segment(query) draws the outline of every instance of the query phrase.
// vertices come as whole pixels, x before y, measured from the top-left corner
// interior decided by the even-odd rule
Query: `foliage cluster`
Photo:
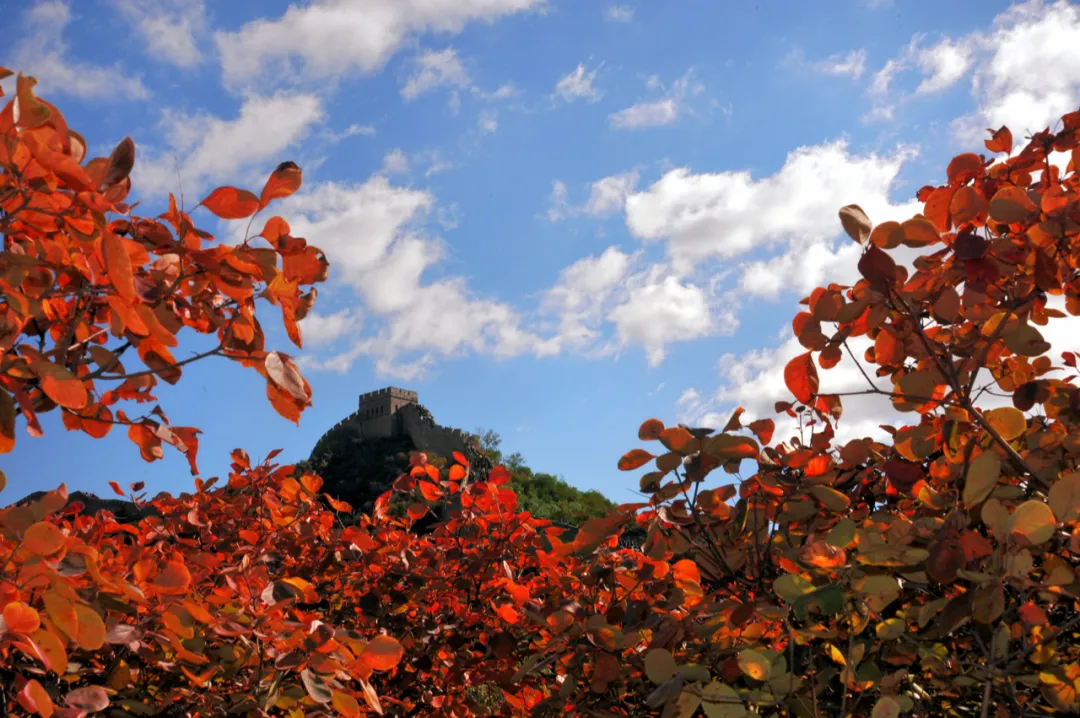
[[[548,473],[532,471],[518,451],[504,458],[501,449],[501,437],[494,430],[478,430],[476,437],[478,444],[495,465],[504,465],[510,476],[509,488],[518,496],[519,509],[537,517],[547,519],[558,523],[578,525],[590,519],[598,518],[609,514],[616,506],[602,494],[596,490],[583,491],[571,485],[561,478]]]
[[[998,159],[963,153],[948,165],[946,184],[920,189],[923,212],[909,220],[874,225],[856,205],[841,209],[840,222],[862,247],[857,284],[816,288],[792,323],[805,352],[786,365],[785,382],[795,399],[776,408],[799,424],[796,435],[777,439],[774,420],[762,418],[743,426],[740,409],[720,433],[644,421],[638,438],[663,450],[633,449],[618,462],[624,471],[655,464],[639,481],[649,501],[620,506],[561,541],[562,530],[522,510],[506,467],[474,481],[464,455],[443,463],[417,453],[369,512],[346,524],[353,507],[326,493],[319,476],[234,453],[226,482],[196,478],[194,494],[157,497],[137,525],[76,513],[62,488],[0,515],[0,705],[14,715],[358,715],[370,711],[405,716],[537,715],[792,716],[1008,715],[1080,711],[1080,576],[1080,395],[1071,352],[1056,366],[1040,328],[1066,314],[1047,303],[1060,296],[1069,315],[1080,315],[1080,113],[1070,113],[1059,132],[1040,131],[1015,155],[1007,128],[994,131],[986,146]],[[212,351],[263,373],[273,408],[295,420],[311,393],[287,355],[266,351],[254,310],[257,297],[279,307],[291,337],[315,295],[298,289],[326,278],[326,260],[275,216],[258,235],[269,247],[217,244],[174,204],[157,221],[135,218],[124,201],[135,148],[126,140],[110,158],[83,161],[85,143],[20,75],[15,99],[0,112],[0,293],[0,452],[12,449],[16,422],[38,434],[37,414],[59,409],[68,428],[98,435],[121,423],[149,462],[169,443],[196,460],[197,431],[170,426],[157,406],[138,420],[113,407],[121,400],[149,404],[156,380],[176,381],[182,365],[168,351],[183,326],[218,338]],[[836,440],[844,396],[820,392],[819,374],[846,360],[858,366],[870,392],[891,403],[899,418],[885,439]],[[200,203],[219,218],[246,219],[300,186],[300,170],[286,163],[274,172],[261,194],[221,187]],[[647,531],[641,551],[620,549],[617,537],[631,527]],[[908,270],[890,252],[902,246],[922,252]],[[119,358],[132,349],[147,369],[125,373]],[[1072,154],[1065,172],[1051,163],[1051,152]],[[871,343],[858,357],[851,339]],[[429,531],[410,530],[436,514]]]

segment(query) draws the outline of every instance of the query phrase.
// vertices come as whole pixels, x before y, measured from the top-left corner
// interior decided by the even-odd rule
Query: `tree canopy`
[[[991,131],[984,154],[961,153],[947,165],[944,183],[919,189],[922,212],[903,222],[874,223],[856,204],[840,208],[838,223],[860,247],[855,284],[820,286],[804,299],[792,327],[804,349],[782,371],[788,399],[745,425],[739,408],[718,432],[646,419],[618,468],[636,472],[645,501],[621,505],[569,532],[525,511],[506,465],[473,478],[467,457],[410,454],[385,492],[358,516],[311,471],[234,451],[225,480],[194,478],[194,492],[146,499],[141,481],[111,487],[146,509],[137,522],[120,523],[108,510],[83,515],[62,487],[0,513],[0,705],[12,716],[158,715],[637,716],[736,718],[751,716],[1004,716],[1080,712],[1080,403],[1076,355],[1050,346],[1044,328],[1080,311],[1080,111],[1014,150],[1008,128]],[[196,474],[197,428],[171,426],[157,405],[135,419],[117,405],[148,407],[156,381],[179,382],[186,362],[220,355],[263,374],[273,409],[294,420],[310,401],[310,389],[287,354],[267,350],[255,310],[260,298],[279,309],[290,339],[301,345],[299,325],[328,269],[324,257],[276,216],[235,246],[219,243],[174,202],[158,219],[138,218],[126,203],[135,144],[124,139],[109,158],[85,159],[87,143],[21,74],[15,96],[0,112],[0,453],[12,450],[18,431],[40,434],[39,413],[59,411],[67,428],[101,437],[121,425],[149,463],[169,444],[186,453]],[[259,192],[219,187],[198,205],[222,219],[247,221],[301,186],[300,168],[283,162]],[[880,435],[841,438],[844,397],[876,395],[886,406]],[[215,336],[217,348],[177,361],[172,354],[182,332]],[[854,365],[867,386],[854,392],[829,392],[828,371]],[[618,537],[631,529],[647,533],[640,551],[621,549]]]

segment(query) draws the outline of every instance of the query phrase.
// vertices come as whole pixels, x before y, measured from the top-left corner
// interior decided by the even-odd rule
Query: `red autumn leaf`
[[[232,220],[243,219],[249,217],[260,209],[260,201],[254,194],[248,191],[229,186],[223,186],[214,190],[199,203],[221,219]]]
[[[160,593],[168,595],[182,595],[187,592],[192,580],[191,573],[183,562],[174,560],[166,562],[156,576],[153,583],[154,588]]]
[[[33,363],[33,369],[40,379],[42,391],[51,399],[59,405],[66,408],[76,410],[85,408],[89,402],[89,395],[83,382],[63,366],[46,361],[42,361]]]
[[[800,403],[809,405],[818,391],[818,377],[816,368],[813,361],[811,352],[807,352],[790,360],[784,368],[784,379],[787,387]]]
[[[23,544],[28,551],[39,556],[47,556],[57,553],[65,544],[68,538],[59,527],[52,523],[45,521],[33,523],[26,531],[23,537]]]
[[[385,635],[377,635],[365,645],[360,656],[363,661],[375,671],[387,671],[393,669],[401,660],[404,654],[404,650],[401,644],[393,638]]]
[[[49,694],[37,680],[30,679],[17,695],[18,702],[26,711],[39,714],[42,718],[49,718],[55,713],[55,706]]]
[[[991,138],[984,141],[988,151],[995,153],[1000,153],[1011,154],[1013,143],[1012,133],[1008,128],[1004,126],[996,130],[988,129],[986,131],[991,133]]]
[[[19,601],[12,601],[5,606],[2,613],[7,631],[18,634],[31,634],[38,630],[41,624],[38,612],[26,603]]]
[[[983,169],[983,160],[980,156],[973,153],[965,153],[954,157],[947,167],[947,173],[949,184],[953,185],[964,182],[982,173]]]
[[[294,162],[286,161],[277,166],[265,184],[259,202],[259,209],[265,208],[271,200],[287,197],[295,192],[300,188],[302,181],[302,171]]]
[[[638,435],[639,439],[644,441],[657,440],[665,429],[663,422],[656,419],[649,419],[644,422],[639,429]]]
[[[618,462],[618,469],[622,471],[629,471],[639,468],[651,460],[655,458],[655,456],[641,449],[635,449],[626,453]]]
[[[775,429],[775,422],[769,418],[757,420],[750,423],[748,427],[755,435],[762,444],[769,444],[772,440]]]
[[[418,481],[419,488],[424,499],[428,501],[433,501],[437,500],[443,496],[442,490],[434,483],[427,481]]]

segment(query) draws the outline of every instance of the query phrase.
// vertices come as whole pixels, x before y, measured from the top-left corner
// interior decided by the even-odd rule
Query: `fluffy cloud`
[[[615,22],[628,23],[632,21],[634,16],[635,10],[632,6],[626,5],[612,5],[607,8],[605,15],[608,20]]]
[[[942,91],[951,87],[968,73],[974,63],[974,44],[970,41],[955,41],[947,37],[926,49],[918,47],[920,38],[912,42],[913,48],[911,53],[917,66],[924,77],[916,89],[916,94],[925,94]]]
[[[1063,0],[1049,5],[1034,0],[1011,8],[996,18],[993,31],[983,45],[992,52],[977,68],[971,89],[980,104],[976,112],[955,121],[953,129],[960,141],[975,142],[985,138],[985,128],[1007,125],[1017,138],[1052,126],[1063,114],[1075,110],[1080,103],[1080,8]]]
[[[860,78],[866,69],[866,52],[862,49],[857,49],[842,55],[838,54],[832,55],[824,60],[813,63],[813,68],[822,73],[838,76],[848,76],[856,80]]]
[[[609,122],[613,128],[623,130],[638,130],[669,125],[675,122],[686,108],[686,100],[701,93],[704,89],[701,84],[692,80],[692,73],[688,72],[676,81],[670,89],[665,92],[665,96],[657,99],[641,102],[617,111],[609,115]],[[647,85],[650,89],[661,87],[659,79],[654,76],[649,79]]]
[[[661,265],[656,265],[643,274],[630,279],[625,300],[610,312],[609,319],[614,325],[621,346],[639,344],[645,349],[650,366],[658,366],[665,357],[667,345],[674,342],[694,340],[712,334],[717,328],[706,291],[671,274]],[[729,323],[726,330],[734,327]]]
[[[19,34],[20,38],[13,48],[10,65],[13,70],[20,70],[39,79],[39,92],[43,95],[66,95],[84,98],[112,98],[145,99],[151,95],[139,78],[127,76],[118,66],[108,67],[78,61],[69,56],[69,46],[64,40],[64,30],[72,19],[70,7],[61,0],[47,0],[30,7],[24,17],[25,29]]]
[[[600,94],[593,84],[600,67],[589,71],[582,62],[572,71],[560,79],[556,85],[556,94],[566,101],[571,102],[576,99],[583,98],[593,101],[600,99]]]
[[[344,309],[329,315],[313,312],[307,315],[300,323],[306,348],[328,345],[359,330],[362,324],[362,314],[358,311],[351,309]]]
[[[626,222],[632,234],[644,241],[665,241],[668,253],[678,270],[684,270],[707,258],[732,258],[749,252],[782,245],[789,251],[798,251],[816,243],[830,240],[841,234],[836,212],[843,204],[859,203],[876,223],[899,215],[905,218],[913,214],[914,205],[895,207],[887,196],[904,161],[912,156],[912,150],[902,148],[890,155],[854,155],[843,140],[798,149],[789,154],[783,166],[771,176],[755,180],[747,170],[697,174],[684,167],[671,170],[649,187],[626,198]]]
[[[446,85],[464,87],[470,84],[469,75],[454,49],[449,47],[440,51],[425,50],[413,61],[414,71],[400,91],[405,100],[411,100],[436,87]]]
[[[313,125],[323,118],[323,110],[320,99],[313,95],[280,92],[270,96],[249,96],[244,102],[237,117],[228,121],[206,113],[192,115],[173,111],[165,112],[160,123],[161,134],[169,141],[169,151],[152,152],[149,160],[140,159],[135,168],[133,182],[138,191],[146,197],[178,190],[177,168],[185,190],[201,190],[209,183],[219,184],[245,175],[269,161],[279,158],[282,152],[307,135]],[[179,169],[172,158],[177,156]]]
[[[639,174],[637,170],[609,176],[591,183],[589,199],[581,206],[570,205],[568,189],[566,183],[558,180],[554,181],[547,214],[548,220],[553,222],[571,217],[583,215],[598,217],[621,211],[624,206],[626,198],[635,188],[639,179]]]
[[[117,7],[142,36],[148,55],[154,59],[162,59],[181,67],[190,67],[199,63],[203,57],[197,46],[196,37],[204,31],[206,24],[204,0],[115,0]]]
[[[409,160],[401,149],[393,149],[384,156],[382,172],[387,175],[408,173],[410,169]]]
[[[297,70],[292,61],[301,60],[303,72],[309,77],[328,78],[352,71],[371,72],[380,68],[409,37],[427,32],[458,33],[470,22],[495,20],[512,14],[545,8],[545,0],[342,0],[320,0],[312,3],[290,5],[284,15],[274,20],[259,19],[247,23],[235,32],[217,32],[215,39],[221,58],[226,83],[237,84],[278,73],[287,76],[282,70]]]
[[[609,118],[612,126],[617,129],[630,130],[644,129],[672,124],[678,118],[678,107],[674,98],[669,97],[657,100],[638,103],[611,114]]]
[[[546,292],[541,304],[541,313],[558,315],[557,343],[560,348],[588,348],[602,338],[601,330],[607,314],[619,299],[617,292],[623,285],[636,259],[614,247],[608,247],[602,254],[583,258],[562,271],[556,284]]]
[[[311,238],[326,254],[333,268],[332,280],[351,288],[363,305],[371,331],[355,337],[346,350],[335,355],[307,360],[309,367],[344,371],[361,355],[375,358],[377,371],[406,380],[422,374],[439,358],[471,353],[505,356],[553,353],[554,346],[523,327],[522,317],[506,303],[475,296],[463,277],[452,276],[425,282],[424,272],[444,258],[446,250],[442,243],[424,233],[423,224],[435,201],[427,192],[391,185],[385,177],[377,175],[362,184],[322,183],[282,201],[281,213],[289,217],[294,234]]]
[[[898,56],[891,59],[875,74],[867,90],[873,106],[863,120],[888,120],[894,117],[896,108],[918,97],[947,90],[971,74],[971,91],[979,106],[975,111],[954,121],[951,127],[955,138],[966,146],[984,139],[986,127],[1009,126],[1018,137],[1044,129],[1080,104],[1080,9],[1065,0],[1049,3],[1039,0],[1029,0],[1012,6],[997,16],[989,29],[981,28],[963,37],[942,36],[935,42],[927,44],[925,34],[916,34]],[[897,76],[910,70],[918,71],[920,80],[913,92],[895,88]]]

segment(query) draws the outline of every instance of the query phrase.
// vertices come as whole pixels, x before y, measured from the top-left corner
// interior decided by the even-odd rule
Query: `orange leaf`
[[[15,402],[11,394],[2,388],[0,388],[0,454],[9,453],[14,448],[15,442],[15,419],[16,415],[15,406]]]
[[[116,494],[122,497],[126,497],[125,493],[120,486],[117,481],[108,481],[109,485]]]
[[[120,297],[129,304],[135,304],[136,298],[131,260],[126,248],[123,239],[111,231],[106,230],[102,236],[102,247],[109,279]]]
[[[428,481],[420,481],[418,482],[421,493],[426,501],[434,501],[443,496],[443,493],[437,485]]]
[[[643,449],[635,449],[626,453],[618,462],[618,469],[624,471],[629,471],[639,468],[656,457]]]
[[[156,576],[153,584],[159,593],[170,595],[183,595],[191,584],[191,574],[183,562],[179,561],[167,561]]]
[[[85,408],[89,402],[89,395],[82,381],[64,367],[47,361],[41,361],[33,363],[33,370],[41,380],[41,388],[44,393],[57,404],[63,407],[76,410]]]
[[[56,709],[50,696],[37,680],[30,679],[17,696],[17,700],[22,707],[29,712],[36,713],[44,718],[50,718]]]
[[[277,166],[265,184],[259,202],[259,209],[265,208],[274,199],[287,197],[295,192],[300,188],[302,181],[302,171],[296,164],[290,161],[286,161]]]
[[[380,634],[367,643],[361,656],[362,660],[375,671],[387,671],[395,667],[401,660],[404,650],[400,643],[394,638]]]
[[[38,630],[29,637],[34,653],[46,668],[60,674],[66,672],[67,662],[67,654],[64,646],[56,635],[49,631],[43,630]]]
[[[32,553],[42,556],[52,555],[61,549],[67,541],[67,537],[60,528],[54,524],[44,521],[40,521],[30,526],[26,531],[23,538],[24,547]]]
[[[467,474],[466,467],[455,463],[455,465],[451,466],[448,473],[450,481],[463,481]]]
[[[334,709],[347,718],[353,718],[362,715],[358,701],[352,696],[339,690],[333,690],[331,703]]]
[[[657,419],[648,419],[640,426],[638,435],[640,440],[646,441],[651,440],[657,440],[665,428],[664,423]]]
[[[260,209],[260,201],[254,194],[249,191],[229,186],[224,186],[216,189],[199,204],[205,207],[218,217],[227,220],[233,220],[247,218]]]
[[[77,634],[73,637],[80,648],[90,651],[97,651],[104,645],[106,637],[106,627],[100,615],[92,608],[85,604],[75,604],[74,608],[78,619]]]
[[[516,624],[520,622],[520,615],[511,604],[504,604],[496,608],[496,612],[503,620],[512,625]]]
[[[987,129],[991,134],[991,138],[985,141],[985,146],[990,152],[999,153],[1012,154],[1013,139],[1011,131],[1007,127],[1003,126],[997,130]]]
[[[24,76],[21,72],[17,77],[16,90],[16,95],[14,111],[18,127],[22,129],[30,129],[41,125],[48,121],[51,113],[47,107],[33,95],[33,89],[37,82],[36,78]]]
[[[950,184],[954,184],[961,183],[973,177],[982,173],[984,164],[981,157],[973,153],[964,153],[953,158],[948,166],[947,171],[948,180]]]
[[[785,384],[800,403],[809,405],[818,390],[818,377],[816,368],[812,359],[812,352],[807,352],[794,358],[785,366],[784,375]]]
[[[9,632],[23,634],[31,634],[38,630],[41,624],[38,612],[27,604],[20,601],[14,601],[7,604],[3,610],[3,618]]]

